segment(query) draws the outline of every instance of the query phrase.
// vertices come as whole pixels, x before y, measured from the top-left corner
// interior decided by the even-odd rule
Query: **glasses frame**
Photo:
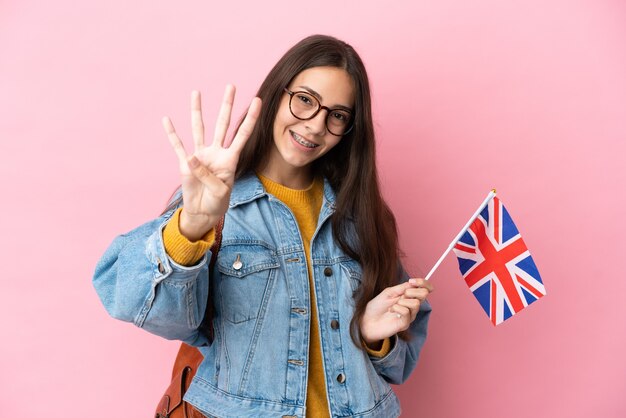
[[[352,112],[348,110],[336,108],[337,109],[330,108],[326,106],[323,106],[320,102],[314,95],[307,91],[292,91],[285,87],[284,90],[290,97],[289,102],[289,109],[292,115],[296,118],[300,120],[311,120],[323,109],[327,110],[327,115],[325,119],[325,126],[327,131],[331,134],[339,137],[344,136],[349,133],[352,129],[354,125],[353,120],[351,120],[348,128],[341,134],[336,134],[332,132],[328,124],[328,119],[332,111],[337,110],[344,112],[350,113],[352,119]],[[296,93],[304,93],[313,98],[318,103],[318,108],[310,117],[306,118],[302,118],[295,115],[292,109],[292,99]]]

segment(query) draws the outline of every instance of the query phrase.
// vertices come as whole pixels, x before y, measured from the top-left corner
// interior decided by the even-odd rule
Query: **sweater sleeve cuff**
[[[170,258],[178,264],[185,266],[191,266],[197,263],[206,253],[211,247],[215,240],[215,229],[213,228],[204,236],[199,240],[194,242],[190,241],[180,232],[179,225],[180,214],[183,208],[178,208],[163,230],[163,238],[165,249]]]
[[[392,347],[391,344],[391,339],[389,338],[385,338],[382,343],[380,349],[376,350],[370,348],[363,340],[362,343],[366,351],[370,356],[381,358],[385,356],[390,352]]]

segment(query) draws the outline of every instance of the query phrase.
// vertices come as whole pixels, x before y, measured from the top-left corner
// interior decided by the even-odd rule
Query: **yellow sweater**
[[[322,358],[321,344],[316,302],[312,277],[312,268],[310,246],[311,239],[315,231],[323,199],[323,182],[322,178],[317,178],[309,188],[302,190],[290,189],[265,177],[258,175],[267,192],[273,195],[287,205],[293,213],[298,224],[306,254],[311,298],[311,321],[306,406],[307,417],[322,418],[330,417]],[[183,265],[192,265],[199,261],[210,248],[215,238],[214,230],[210,231],[203,239],[195,242],[188,241],[180,232],[178,226],[181,209],[178,209],[164,229],[163,234],[165,248],[169,256],[177,263]],[[369,354],[379,357],[386,355],[390,350],[390,340],[386,338],[378,352],[366,347]]]
[[[289,207],[296,218],[301,235],[307,260],[309,285],[311,298],[310,305],[311,318],[307,390],[306,405],[307,417],[330,417],[326,390],[322,356],[321,343],[316,300],[312,276],[312,266],[310,244],[317,225],[319,214],[323,200],[323,182],[321,178],[317,178],[309,188],[304,190],[290,189],[259,175],[261,181],[267,192],[275,196]]]

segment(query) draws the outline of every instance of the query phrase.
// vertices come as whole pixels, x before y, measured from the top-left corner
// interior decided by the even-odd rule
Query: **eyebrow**
[[[322,102],[322,96],[317,92],[311,88],[307,86],[302,85],[296,87],[301,88],[305,90],[309,93],[314,96],[321,102]],[[353,109],[347,106],[343,105],[337,105],[330,108],[333,110],[345,110],[353,113]]]

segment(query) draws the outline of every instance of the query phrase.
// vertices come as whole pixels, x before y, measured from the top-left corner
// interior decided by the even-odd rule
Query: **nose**
[[[314,117],[310,119],[305,121],[306,127],[312,134],[317,135],[324,135],[327,129],[326,125],[326,121],[327,115],[328,110],[322,108]]]

